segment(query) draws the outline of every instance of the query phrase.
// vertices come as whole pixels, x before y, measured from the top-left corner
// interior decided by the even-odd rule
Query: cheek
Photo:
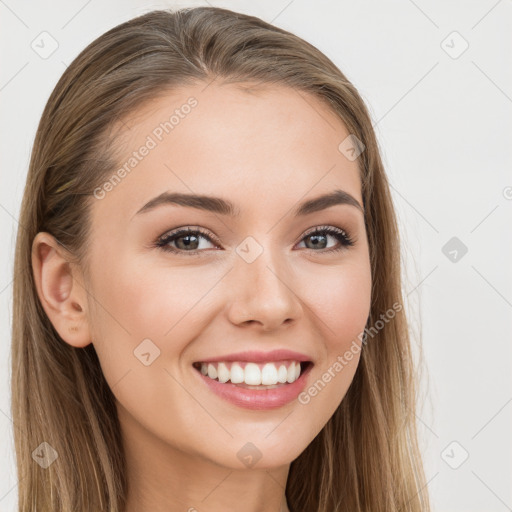
[[[101,297],[100,324],[122,333],[121,338],[129,337],[132,343],[147,338],[163,341],[172,335],[176,339],[175,331],[192,324],[190,315],[195,307],[222,276],[222,272],[205,272],[190,266],[178,265],[149,264],[134,256],[117,260],[114,272],[109,272],[106,264],[96,275],[94,285],[95,295]]]
[[[354,267],[351,272],[341,272],[334,278],[326,280],[325,284],[330,286],[309,295],[311,308],[314,314],[316,328],[320,330],[324,346],[318,352],[320,359],[313,368],[307,386],[298,397],[300,411],[296,418],[301,418],[307,427],[303,433],[311,439],[317,435],[333,415],[345,396],[352,382],[360,360],[361,340],[369,314],[371,299],[371,282],[369,274],[364,268],[357,271]]]
[[[117,257],[115,266],[105,261],[96,267],[97,271],[91,284],[92,310],[90,321],[94,344],[105,377],[111,388],[127,375],[124,385],[128,385],[128,381],[139,383],[133,393],[142,393],[143,388],[158,388],[158,382],[169,378],[165,369],[177,375],[181,372],[181,356],[192,340],[199,335],[211,317],[208,292],[212,290],[226,272],[222,269],[206,272],[200,272],[198,268],[144,263],[134,255],[130,257]],[[117,395],[124,386],[120,385],[112,391]],[[133,402],[135,396],[129,395],[126,401]],[[152,389],[152,396],[159,396]],[[141,399],[141,403],[146,403],[147,399]]]
[[[299,402],[304,408],[303,413],[310,418],[314,418],[312,427],[313,431],[319,431],[340,404],[352,381],[360,359],[361,341],[370,311],[371,301],[371,273],[368,261],[365,257],[335,268],[322,268],[315,272],[314,286],[304,287],[303,296],[310,312],[310,318],[317,336],[322,342],[317,354],[319,363],[314,367],[308,386],[299,397]]]
[[[170,268],[154,265],[143,265],[132,254],[131,258],[117,258],[115,267],[105,261],[98,265],[91,284],[92,308],[90,320],[94,333],[95,347],[105,379],[122,408],[148,427],[162,425],[169,431],[178,432],[180,428],[170,429],[169,425],[175,424],[184,429],[191,416],[200,414],[197,403],[187,394],[179,384],[183,379],[177,364],[180,355],[194,335],[190,328],[194,323],[190,316],[194,306],[217,280],[213,279],[211,285],[197,277],[191,283],[192,271],[183,267]],[[183,410],[178,420],[175,414]],[[164,437],[168,432],[164,429],[161,433]]]
[[[333,351],[344,351],[359,334],[364,330],[370,310],[371,300],[371,277],[369,266],[364,264],[364,258],[362,263],[355,263],[316,272],[313,286],[309,286],[305,293],[308,298],[308,305],[314,315],[318,319],[316,323],[321,330],[329,353],[329,358],[333,358]]]

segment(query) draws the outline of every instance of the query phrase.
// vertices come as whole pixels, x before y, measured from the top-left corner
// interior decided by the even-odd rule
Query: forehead
[[[358,162],[348,160],[338,147],[349,134],[345,125],[323,102],[309,94],[281,85],[255,87],[249,84],[202,83],[162,93],[134,112],[128,113],[119,125],[115,146],[116,167],[104,198],[95,205],[96,216],[108,215],[113,220],[131,218],[136,211],[153,197],[166,191],[214,195],[227,198],[240,207],[241,213],[254,209],[264,210],[269,207],[292,205],[305,198],[342,188],[362,202]]]

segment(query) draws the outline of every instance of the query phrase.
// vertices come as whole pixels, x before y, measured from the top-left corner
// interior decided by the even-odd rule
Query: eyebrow
[[[204,195],[165,192],[152,199],[136,212],[136,215],[152,210],[159,206],[166,204],[171,204],[194,208],[226,216],[237,217],[240,215],[240,210],[231,202],[222,198]],[[363,207],[356,198],[343,190],[337,189],[332,192],[306,201],[297,206],[292,214],[295,216],[303,216],[326,209],[335,205],[347,205],[352,206],[364,213]]]

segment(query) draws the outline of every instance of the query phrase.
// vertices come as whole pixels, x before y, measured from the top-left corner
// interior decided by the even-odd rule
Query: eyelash
[[[179,229],[172,232],[168,232],[157,239],[154,246],[168,252],[195,255],[205,251],[203,250],[185,251],[170,247],[168,244],[184,236],[199,234],[212,243],[216,243],[206,231],[198,227],[193,229],[188,228],[184,229]],[[340,251],[354,245],[356,240],[349,235],[345,230],[331,226],[320,226],[311,231],[305,233],[301,240],[310,236],[321,234],[325,234],[330,235],[337,239],[341,245],[333,248],[316,251],[313,249],[308,249],[314,252],[328,253]]]

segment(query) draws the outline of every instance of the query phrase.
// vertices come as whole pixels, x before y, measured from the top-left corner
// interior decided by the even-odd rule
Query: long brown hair
[[[36,134],[21,209],[15,256],[12,345],[12,410],[19,485],[19,511],[124,511],[126,493],[125,464],[114,397],[103,375],[93,344],[77,350],[62,340],[44,312],[37,295],[31,265],[31,246],[37,232],[48,231],[86,271],[91,196],[117,166],[112,151],[112,124],[164,90],[216,79],[231,83],[245,82],[288,85],[301,94],[309,93],[329,106],[364,145],[359,164],[373,282],[370,327],[394,304],[402,304],[399,234],[391,195],[368,111],[358,92],[337,67],[315,47],[291,33],[253,17],[219,8],[202,7],[150,12],[111,29],[86,47],[65,71],[48,100]],[[291,465],[285,495],[292,512],[368,512],[429,511],[429,506],[415,423],[416,379],[405,309],[400,307],[395,316],[364,345],[357,371],[344,399],[320,433]],[[34,462],[33,453],[38,448],[59,457],[46,469]]]

